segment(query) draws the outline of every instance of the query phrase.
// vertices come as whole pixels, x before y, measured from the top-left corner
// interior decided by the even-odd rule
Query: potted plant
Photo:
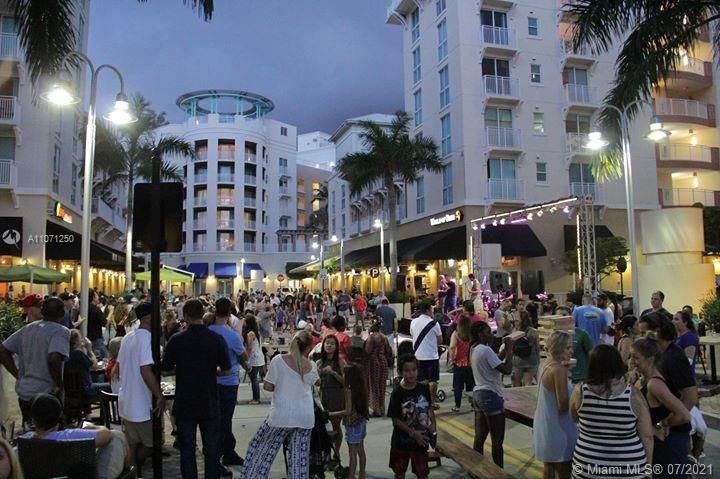
[[[720,333],[720,297],[715,292],[711,292],[702,300],[700,312],[707,328],[710,328],[717,333]]]

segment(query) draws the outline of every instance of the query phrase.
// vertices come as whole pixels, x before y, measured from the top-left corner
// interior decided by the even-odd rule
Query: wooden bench
[[[454,461],[473,479],[512,479],[514,477],[492,462],[491,458],[486,457],[476,451],[449,433],[442,429],[438,428],[438,437],[436,450],[446,457],[450,458]]]

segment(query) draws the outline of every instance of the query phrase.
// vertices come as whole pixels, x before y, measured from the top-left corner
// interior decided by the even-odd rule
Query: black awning
[[[564,246],[566,252],[575,249],[577,245],[577,229],[576,225],[564,225]],[[614,236],[607,226],[603,225],[595,225],[595,238],[610,238]]]
[[[345,265],[353,267],[360,266],[375,266],[381,264],[381,259],[379,243],[377,245],[353,251],[345,255],[343,260]],[[387,242],[384,246],[384,252],[386,264],[389,264],[389,245]]]
[[[494,226],[488,225],[482,232],[482,244],[501,244],[501,252],[502,256],[539,257],[547,255],[547,251],[529,225],[500,225]]]

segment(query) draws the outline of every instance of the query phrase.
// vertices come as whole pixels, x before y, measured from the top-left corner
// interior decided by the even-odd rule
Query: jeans
[[[467,391],[472,391],[475,385],[472,369],[470,366],[463,367],[455,366],[453,373],[453,387],[455,403],[455,407],[460,408],[461,403],[463,388]]]
[[[103,337],[92,340],[92,348],[96,355],[98,360],[105,360],[108,356],[108,352],[105,341]]]
[[[205,469],[205,479],[216,479],[219,474],[219,466],[220,452],[219,447],[221,430],[220,417],[200,420],[191,418],[176,417],[177,437],[180,447],[181,474],[183,479],[198,479],[195,451],[196,445],[196,430],[199,425],[202,440]]]
[[[252,398],[255,402],[260,400],[260,382],[259,377],[263,366],[253,366],[249,374],[251,384],[252,392]]]
[[[220,410],[220,425],[221,429],[220,438],[220,452],[225,460],[234,460],[239,457],[235,451],[236,441],[232,431],[232,420],[237,398],[238,386],[217,385]]]
[[[110,383],[102,382],[104,383],[92,383],[87,387],[83,391],[84,396],[89,397],[95,397],[100,395],[100,391],[111,392],[111,388]]]

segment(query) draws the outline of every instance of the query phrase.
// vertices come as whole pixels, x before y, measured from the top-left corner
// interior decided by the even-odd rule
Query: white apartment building
[[[563,0],[482,0],[478,2],[437,0],[392,0],[387,11],[387,22],[403,30],[404,106],[413,118],[412,134],[434,137],[447,166],[441,174],[425,173],[417,183],[403,186],[403,205],[406,212],[398,228],[401,275],[409,289],[434,290],[438,274],[445,272],[461,278],[473,269],[467,262],[472,235],[484,244],[500,246],[498,254],[488,254],[481,269],[508,271],[514,284],[522,283],[523,272],[543,271],[547,292],[562,293],[573,288],[572,280],[560,265],[563,254],[575,245],[575,216],[566,214],[544,215],[541,221],[472,231],[471,219],[573,195],[593,195],[598,235],[627,236],[626,200],[623,180],[599,184],[590,170],[591,156],[581,147],[613,79],[616,50],[600,56],[570,49],[569,34],[574,18],[562,9]],[[648,107],[635,117],[630,129],[635,205],[638,211],[693,205],[720,205],[720,170],[715,108],[719,88],[713,80],[711,44],[706,36],[691,55],[686,56],[673,79],[658,89],[654,104],[655,113],[672,134],[669,140],[657,145],[644,139],[653,111]],[[353,199],[335,189],[331,178],[330,199],[331,233],[343,234],[348,262],[359,267],[377,265],[378,234],[369,230],[373,204],[383,203],[380,185]],[[609,277],[601,284],[604,289],[619,290],[618,277]],[[638,249],[647,248],[638,220]],[[376,289],[378,283],[360,278],[362,287]],[[630,271],[625,277],[625,294],[630,292]],[[338,159],[344,155],[338,139]],[[694,263],[700,258],[693,249]]]
[[[305,165],[330,171],[335,165],[336,156],[334,143],[330,139],[331,135],[321,131],[307,133],[298,135],[298,143],[297,164]]]
[[[42,100],[29,79],[23,53],[18,44],[17,25],[8,2],[0,2],[0,137],[0,218],[2,233],[13,229],[22,234],[19,243],[1,242],[0,266],[18,264],[24,259],[32,264],[49,267],[74,274],[71,283],[57,285],[60,290],[80,288],[80,255],[82,212],[82,170],[84,150],[83,135],[86,118],[82,103],[69,107],[56,107]],[[90,284],[109,294],[124,289],[124,269],[123,239],[125,220],[122,212],[126,196],[121,187],[93,200]],[[79,2],[74,24],[77,34],[77,50],[87,52],[89,1]],[[86,69],[71,72],[74,86],[80,95],[84,94]],[[8,283],[0,283],[0,294],[7,292]],[[51,78],[38,82],[40,88],[46,88]],[[46,292],[41,286],[35,286],[33,291]],[[21,286],[15,285],[16,293]]]
[[[195,273],[194,293],[206,292],[226,295],[241,289],[265,289],[269,291],[287,285],[285,264],[307,262],[311,254],[304,239],[296,241],[289,235],[279,235],[278,231],[294,231],[298,229],[298,201],[297,130],[295,126],[265,117],[275,108],[272,100],[253,93],[235,90],[201,90],[179,96],[177,104],[188,116],[183,123],[171,124],[159,129],[158,135],[169,134],[180,136],[193,145],[196,152],[196,159],[175,159],[185,172],[185,190],[184,247],[182,253],[163,255],[167,262]],[[312,175],[302,177],[304,182],[313,183]]]

